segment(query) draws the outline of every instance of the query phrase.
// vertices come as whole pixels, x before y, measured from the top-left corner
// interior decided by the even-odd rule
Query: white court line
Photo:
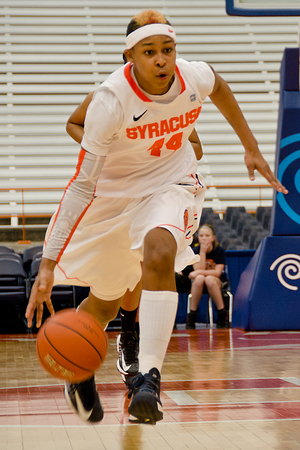
[[[36,341],[36,337],[32,338],[6,338],[0,337],[0,344],[1,342],[10,341],[17,341],[21,342],[23,341],[30,342],[34,342]]]
[[[265,350],[271,349],[275,349],[296,348],[300,348],[300,343],[298,344],[280,344],[256,346],[236,347],[234,347],[233,351],[246,350],[260,350],[267,349]],[[228,350],[230,349],[222,349],[222,351],[224,351]]]
[[[283,337],[278,337],[270,339],[268,340],[273,341],[278,341],[276,340],[282,341],[286,340],[291,341],[295,341],[299,342],[299,337],[292,338],[290,337],[285,338]],[[257,338],[253,338],[249,339],[248,337],[238,337],[239,340],[246,340],[251,342],[254,341],[266,341],[266,339],[258,337]]]
[[[187,392],[183,391],[163,391],[167,396],[175,402],[178,406],[189,405],[200,405],[200,403],[191,397]]]
[[[282,419],[251,419],[229,420],[213,420],[205,421],[205,420],[182,422],[183,421],[177,422],[169,422],[163,421],[158,422],[154,425],[146,424],[139,424],[139,426],[146,426],[148,430],[150,426],[151,427],[156,427],[168,425],[180,425],[184,426],[190,424],[203,424],[232,423],[263,422],[277,422],[296,421],[300,421],[300,418],[284,418]],[[86,425],[41,425],[37,424],[29,425],[0,425],[0,428],[21,428],[19,429],[28,428],[50,428],[57,429],[89,428],[108,427],[106,428],[117,427],[128,427],[137,426],[137,423],[119,424],[102,424],[94,425],[90,423]]]
[[[175,333],[170,336],[172,337],[189,337],[189,335],[185,333],[181,333],[175,334]]]
[[[292,403],[299,403],[300,400],[285,400],[263,401],[248,401],[244,400],[231,402],[230,403],[226,402],[210,402],[200,403],[190,396],[187,391],[163,391],[164,395],[165,394],[179,406],[194,406],[192,405],[205,406],[217,405],[222,406],[223,405],[232,406],[242,404],[248,405],[249,404],[269,404]],[[239,391],[260,390],[269,389],[275,390],[282,389],[278,387],[276,388],[254,388],[226,389],[227,393],[231,391],[234,392]],[[189,392],[206,392],[205,389],[190,390]],[[224,391],[221,389],[213,389],[212,391]],[[293,389],[293,387],[289,388],[284,389]],[[299,382],[300,387],[300,379]]]
[[[300,331],[296,331],[282,330],[278,330],[276,331],[265,331],[255,332],[257,331],[250,332],[246,332],[245,335],[264,335],[273,334],[271,335],[280,334],[300,334]]]
[[[300,379],[295,377],[280,377],[280,379],[293,384],[300,386]]]

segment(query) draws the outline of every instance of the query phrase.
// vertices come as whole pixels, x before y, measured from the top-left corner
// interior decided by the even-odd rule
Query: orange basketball
[[[74,309],[69,309],[58,312],[54,316],[47,319],[37,334],[36,349],[39,361],[43,368],[52,375],[57,378],[63,379],[74,383],[83,381],[91,377],[104,360],[107,353],[108,346],[106,333],[100,323],[91,314],[81,311],[77,311]]]

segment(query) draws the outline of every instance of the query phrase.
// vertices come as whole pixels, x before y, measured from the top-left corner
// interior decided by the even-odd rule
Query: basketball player
[[[259,150],[256,142],[227,83],[204,62],[189,62],[176,58],[176,32],[159,12],[148,10],[136,15],[128,25],[125,54],[129,62],[109,76],[98,89],[87,111],[84,134],[76,172],[65,192],[60,205],[49,226],[45,239],[46,243],[38,276],[33,287],[26,314],[29,327],[34,313],[37,309],[37,326],[40,322],[44,301],[53,315],[50,297],[53,284],[78,283],[91,286],[89,297],[79,307],[95,316],[104,326],[116,316],[127,288],[132,292],[142,276],[143,287],[139,309],[140,332],[139,374],[134,378],[131,387],[132,400],[129,406],[130,420],[142,423],[155,423],[163,418],[160,390],[161,369],[173,328],[178,299],[174,272],[199,260],[191,249],[192,236],[198,227],[205,191],[204,179],[197,172],[196,159],[188,140],[205,98],[209,97],[233,127],[245,149],[245,161],[251,181],[256,168],[278,192],[288,192],[274,175]],[[93,378],[84,383],[66,385],[65,394],[67,401],[82,418],[93,422],[102,420],[103,412]]]
[[[122,300],[122,304],[120,308],[121,332],[117,339],[117,350],[119,354],[117,366],[122,378],[126,385],[126,381],[130,381],[130,378],[138,373],[138,334],[137,336],[138,323],[136,323],[136,319],[139,303],[141,291],[141,282],[136,287],[133,292],[127,290]],[[76,142],[81,143],[84,132],[84,123],[87,109],[93,97],[94,92],[90,92],[84,100],[74,111],[68,119],[66,129],[68,133]],[[197,160],[200,160],[203,155],[202,146],[195,128],[189,137],[189,141],[193,147]]]

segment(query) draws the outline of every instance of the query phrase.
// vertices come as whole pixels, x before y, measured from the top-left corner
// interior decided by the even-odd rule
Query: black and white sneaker
[[[94,376],[86,381],[79,383],[73,384],[66,382],[64,392],[67,403],[74,412],[78,414],[81,419],[85,421],[98,422],[102,420],[104,415],[103,411],[96,388]]]
[[[139,343],[137,337],[131,332],[122,332],[117,338],[117,349],[119,356],[117,363],[117,368],[120,373],[123,380],[126,384],[127,379],[135,376],[138,374],[139,366],[138,358],[139,348]]]
[[[128,398],[132,396],[132,400],[129,406],[128,411],[130,415],[129,422],[144,423],[154,424],[163,419],[163,408],[160,399],[160,382],[161,378],[160,373],[157,368],[152,368],[147,374],[143,375],[140,373],[132,379],[130,384]]]

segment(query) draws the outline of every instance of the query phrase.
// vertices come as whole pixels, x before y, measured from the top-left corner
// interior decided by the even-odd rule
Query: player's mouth
[[[157,77],[162,80],[166,80],[168,78],[168,74],[164,72],[157,74]]]

